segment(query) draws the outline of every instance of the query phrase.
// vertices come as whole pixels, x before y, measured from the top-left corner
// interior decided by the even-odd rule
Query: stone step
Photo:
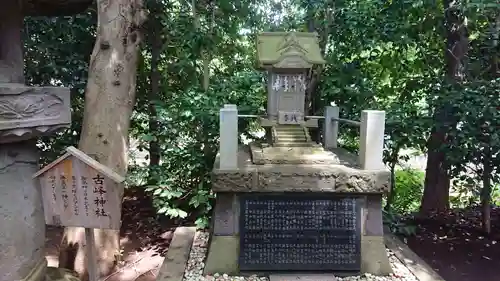
[[[278,136],[277,137],[277,141],[280,142],[306,142],[307,140],[308,139],[304,136],[284,136],[280,135]]]
[[[300,127],[290,128],[283,128],[277,127],[274,129],[278,132],[304,132],[304,128]]]
[[[279,125],[275,126],[275,128],[282,129],[290,129],[303,128],[303,126],[299,125]]]
[[[295,136],[302,136],[306,134],[302,131],[287,132],[289,131],[286,132],[277,132],[278,135],[282,135],[286,136],[284,135]]]
[[[305,134],[305,132],[303,131],[298,131],[296,132],[276,132],[277,135],[281,135],[298,136],[304,136]]]
[[[308,141],[307,136],[303,127],[296,125],[279,125],[275,127],[275,135],[274,135],[276,142],[274,145],[280,147],[309,147],[312,145]]]
[[[309,142],[285,142],[279,141],[275,143],[274,146],[279,147],[310,147],[314,146],[314,144]]]

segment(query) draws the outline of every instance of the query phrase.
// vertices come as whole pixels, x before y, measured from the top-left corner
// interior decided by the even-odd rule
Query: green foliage
[[[410,169],[403,170],[396,170],[395,175],[396,182],[394,191],[396,195],[393,201],[391,206],[394,211],[399,214],[410,214],[414,212],[418,211],[423,191],[423,185],[425,176],[424,172],[418,170]]]
[[[161,71],[159,94],[153,97],[149,95],[152,85],[150,74],[152,70],[152,44],[155,34],[147,32],[147,43],[144,49],[138,82],[138,100],[134,117],[132,135],[140,141],[139,148],[147,151],[151,143],[155,142],[160,148],[161,164],[154,166],[132,167],[136,175],[142,175],[148,179],[146,190],[153,195],[153,202],[159,214],[174,218],[196,217],[196,224],[200,227],[207,226],[214,194],[211,190],[210,174],[218,148],[219,126],[219,109],[228,103],[237,104],[241,114],[261,114],[265,97],[262,73],[255,70],[251,60],[254,54],[254,46],[248,44],[250,39],[238,33],[248,20],[254,19],[254,11],[249,9],[250,2],[241,2],[234,5],[225,2],[221,2],[212,7],[197,6],[197,17],[200,23],[199,29],[193,25],[195,20],[188,2],[179,2],[172,6],[151,6],[151,18],[161,25],[161,38],[166,38],[160,47],[159,67]],[[207,51],[210,55],[210,86],[206,91],[200,86],[204,73],[201,68]],[[245,133],[251,124],[248,120],[240,120],[239,131]],[[158,129],[154,131],[149,128],[149,123],[152,116],[157,123]],[[154,117],[150,107],[151,103],[154,108]]]
[[[44,137],[39,140],[38,145],[42,153],[42,164],[46,164],[54,160],[63,153],[67,146],[76,146],[79,138],[83,111],[83,100],[89,61],[95,39],[96,17],[94,12],[90,8],[87,12],[71,17],[41,18],[25,17],[24,43],[25,55],[25,76],[27,85],[44,86],[48,85],[70,87],[71,91],[72,117],[71,128],[57,134],[57,136]]]
[[[443,124],[449,131],[447,141],[442,148],[446,154],[450,172],[457,180],[455,185],[457,193],[452,199],[454,204],[461,205],[472,205],[476,203],[478,196],[488,201],[492,191],[490,185],[499,182],[500,178],[500,130],[500,98],[499,93],[500,79],[495,80],[479,80],[449,85],[441,89],[442,93],[436,101],[438,106],[449,105],[446,109],[449,123]]]
[[[389,211],[383,210],[383,224],[388,227],[391,232],[397,235],[407,236],[411,236],[415,235],[417,230],[417,226],[413,224],[405,217],[393,211]]]
[[[394,190],[391,190],[392,200],[389,208],[386,207],[383,212],[383,217],[384,225],[388,227],[394,234],[406,236],[416,235],[417,227],[412,222],[410,218],[419,209],[424,187],[424,180],[425,176],[423,172],[414,169],[395,170],[395,183],[393,186]]]
[[[500,132],[498,129],[500,126],[500,79],[488,81],[480,80],[470,83],[466,83],[451,86],[443,90],[442,98],[437,101],[437,103],[446,103],[451,105],[446,113],[450,116],[454,123],[448,124],[450,131],[446,148],[449,152],[448,160],[451,165],[451,171],[463,180],[474,180],[475,176],[481,176],[484,167],[477,167],[486,163],[492,167],[492,180],[498,181],[498,177],[500,162],[500,156],[497,151],[500,151]],[[459,173],[466,171],[472,172],[473,177],[468,177]]]
[[[255,32],[271,30],[304,30],[312,25],[318,33],[327,63],[312,73],[317,81],[312,99],[312,113],[321,116],[323,107],[333,101],[340,107],[342,118],[358,120],[362,109],[384,109],[387,114],[384,162],[392,168],[405,158],[400,151],[409,148],[424,152],[429,132],[436,121],[431,118],[436,108],[445,107],[452,123],[445,124],[451,132],[442,149],[448,159],[450,173],[460,178],[474,166],[474,176],[465,176],[464,181],[473,180],[468,186],[473,198],[480,194],[477,187],[485,158],[492,168],[488,177],[493,182],[498,181],[499,135],[499,93],[500,84],[485,70],[498,51],[490,44],[495,35],[491,28],[499,9],[493,0],[470,2],[460,7],[469,19],[470,47],[467,74],[462,84],[449,83],[444,77],[444,7],[441,1],[375,1],[371,0],[337,1],[319,1],[289,0],[278,3],[266,0],[217,1],[209,5],[196,0],[196,11],[200,25],[196,29],[190,1],[147,1],[150,11],[138,72],[136,105],[129,136],[139,140],[139,149],[148,152],[152,143],[159,144],[161,164],[152,166],[130,165],[128,177],[129,182],[144,186],[152,195],[159,214],[177,218],[196,217],[199,227],[207,225],[214,196],[211,190],[210,173],[218,147],[218,110],[226,103],[237,104],[241,114],[262,114],[265,110],[265,75],[255,69]],[[45,163],[54,159],[69,145],[76,145],[80,133],[84,92],[89,58],[95,41],[96,14],[90,9],[85,13],[71,17],[43,18],[26,17],[25,42],[27,84],[67,86],[72,88],[72,127],[56,137],[43,138],[39,143]],[[422,172],[397,171],[392,213],[386,213],[384,217],[394,231],[400,230],[399,214],[416,211],[422,192]],[[358,149],[359,129],[341,125],[340,131],[341,145],[354,152]],[[207,53],[210,60],[210,86],[208,90],[202,89],[203,63]],[[247,135],[256,126],[250,120],[240,119],[239,132]],[[153,92],[152,77],[153,68],[161,73],[157,92]],[[160,53],[156,62],[152,60],[153,48]],[[158,129],[150,129],[151,120],[157,122]],[[158,38],[160,46],[153,46]]]
[[[389,210],[387,207],[383,212],[383,216],[384,224],[395,234],[407,236],[414,235],[416,231],[416,226],[412,224],[408,218],[419,209],[423,190],[424,173],[418,170],[413,169],[395,170],[395,182],[394,189],[390,191],[393,195]]]
[[[211,203],[213,196],[210,186],[210,173],[218,148],[219,122],[218,111],[226,103],[240,104],[244,108],[246,104],[250,108],[259,108],[262,101],[261,89],[252,88],[256,81],[249,81],[249,89],[245,92],[232,98],[226,95],[225,87],[221,87],[220,92],[214,89],[208,93],[204,93],[193,91],[178,97],[175,103],[159,103],[157,109],[161,120],[160,124],[161,130],[157,132],[148,132],[142,135],[142,140],[149,141],[152,137],[161,140],[162,148],[162,159],[169,159],[162,162],[159,167],[145,167],[156,184],[149,187],[145,190],[153,192],[154,201],[159,213],[174,218],[178,217],[183,218],[192,213],[200,213],[200,222],[207,222],[206,216],[211,209]],[[237,75],[228,83],[245,83],[245,81],[237,81],[239,76]],[[240,131],[246,131],[245,127],[249,123],[241,122]],[[242,75],[241,79],[249,79],[248,75]],[[254,111],[249,113],[259,113]]]

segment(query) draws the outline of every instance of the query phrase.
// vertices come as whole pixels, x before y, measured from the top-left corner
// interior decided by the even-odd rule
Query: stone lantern
[[[4,0],[0,15],[0,171],[0,259],[0,281],[24,280],[29,281],[40,281],[52,278],[65,278],[61,271],[54,270],[48,271],[44,248],[45,240],[45,223],[40,190],[32,179],[32,175],[38,171],[39,154],[36,145],[36,137],[50,135],[62,129],[69,127],[71,123],[70,100],[70,88],[50,87],[32,87],[24,85],[23,50],[21,38],[24,16],[45,16],[70,15],[84,11],[93,1],[89,0]]]
[[[268,74],[267,90],[268,94],[267,105],[267,118],[261,119],[261,125],[266,128],[271,128],[272,142],[273,146],[310,146],[311,142],[307,129],[309,127],[318,127],[316,119],[305,121],[305,94],[307,86],[307,75],[313,66],[326,63],[321,55],[316,33],[294,32],[266,32],[257,35],[257,51],[259,67],[266,70]]]

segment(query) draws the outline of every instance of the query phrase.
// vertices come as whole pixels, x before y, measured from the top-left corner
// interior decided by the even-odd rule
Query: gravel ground
[[[246,281],[269,281],[269,278],[256,276],[243,277],[239,276],[229,276],[226,274],[216,274],[212,276],[203,276],[202,273],[204,266],[204,262],[207,250],[208,236],[209,236],[207,232],[198,232],[197,234],[191,251],[183,281],[235,281],[239,280]],[[387,250],[394,273],[390,276],[374,276],[369,274],[365,274],[361,276],[337,277],[337,281],[352,281],[356,280],[363,281],[417,281],[419,280],[393,255],[391,251]]]

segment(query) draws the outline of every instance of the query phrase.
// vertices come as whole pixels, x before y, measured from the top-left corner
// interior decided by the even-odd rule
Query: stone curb
[[[182,281],[196,232],[196,227],[177,227],[175,231],[163,263],[156,279],[158,281]]]
[[[408,269],[419,281],[445,281],[445,279],[443,278],[435,271],[422,259],[414,252],[403,242],[399,238],[389,232],[384,235],[385,244],[394,254]]]

